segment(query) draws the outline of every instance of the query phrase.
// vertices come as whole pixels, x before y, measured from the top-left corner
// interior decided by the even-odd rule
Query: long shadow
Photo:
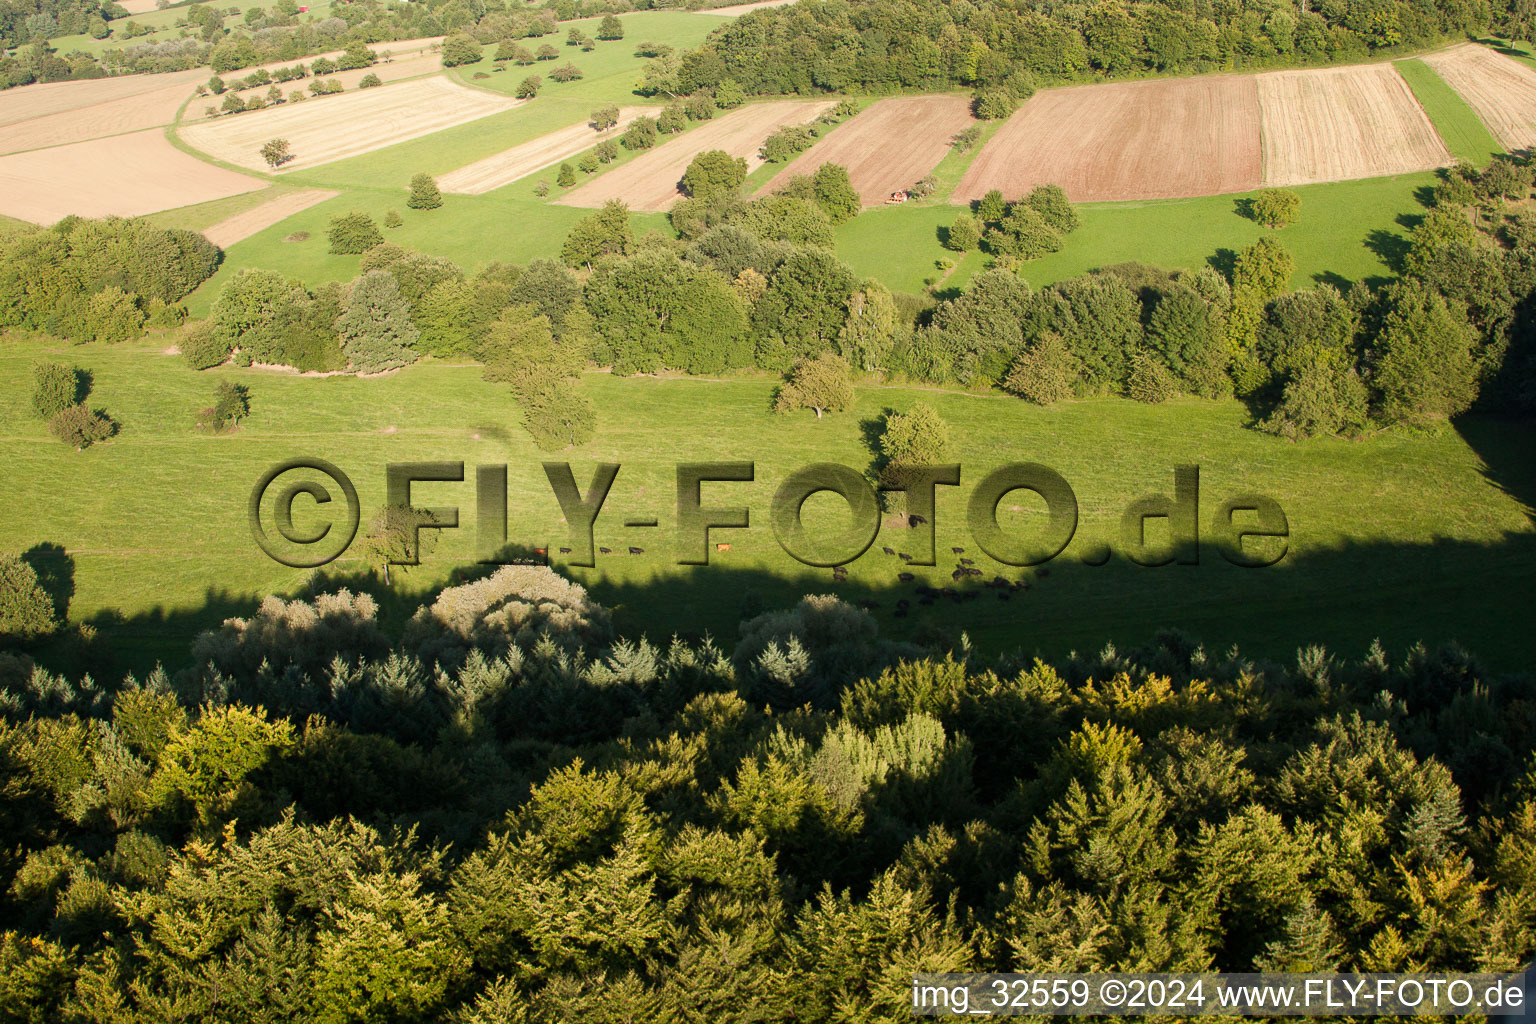
[[[1394,232],[1384,229],[1374,229],[1367,235],[1364,245],[1374,253],[1396,274],[1405,273],[1406,259],[1411,247],[1409,240]]]

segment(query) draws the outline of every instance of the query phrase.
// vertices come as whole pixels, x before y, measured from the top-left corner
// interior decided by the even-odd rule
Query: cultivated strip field
[[[798,157],[758,192],[762,196],[783,187],[793,175],[813,173],[822,163],[831,162],[847,166],[853,186],[860,192],[865,208],[883,204],[893,191],[907,188],[932,170],[949,150],[952,137],[974,122],[966,96],[931,95],[883,99],[838,127]]]
[[[1536,70],[1485,47],[1469,43],[1422,57],[1473,109],[1488,128],[1506,149],[1514,150],[1536,145]]]
[[[764,139],[778,127],[810,121],[833,105],[832,101],[779,101],[749,105],[701,125],[576,189],[558,200],[560,204],[596,208],[612,198],[624,201],[632,210],[665,211],[681,197],[678,185],[692,158],[700,152],[718,149],[746,160],[750,171],[763,164],[757,153]]]
[[[572,125],[465,166],[440,177],[437,182],[442,191],[463,194],[481,194],[504,186],[538,170],[574,157],[603,139],[615,137],[636,117],[657,112],[661,108],[634,106],[620,109],[618,126],[602,134],[596,133],[588,122]]]
[[[1261,168],[1257,87],[1252,77],[1210,76],[1201,78],[1093,85],[1048,90],[1036,94],[997,132],[974,161],[952,196],[955,202],[969,202],[996,187],[1011,199],[1044,182],[1061,185],[1073,201],[1125,200],[1184,197],[1249,190],[1259,185]]]
[[[362,79],[370,74],[376,75],[385,83],[431,74],[441,70],[441,57],[436,54],[423,54],[386,63],[382,62],[366,68],[351,69],[320,77],[325,81],[337,81],[347,90],[356,90]],[[204,110],[208,107],[218,108],[222,97],[209,96],[192,101],[183,117],[183,124],[213,120]],[[314,76],[285,83],[276,83],[285,97],[295,90],[304,93],[307,100],[315,98],[308,93],[308,85]],[[248,100],[257,96],[265,97],[269,87],[263,86],[239,90],[239,95]]]
[[[48,225],[70,214],[90,217],[139,215],[206,202],[263,188],[262,180],[210,165],[173,147],[159,128],[139,132],[0,157],[0,214]]]
[[[226,248],[293,215],[338,195],[335,191],[315,189],[293,193],[270,200],[258,206],[229,217],[203,230],[204,237],[221,248]]]
[[[465,88],[439,76],[307,101],[197,123],[180,129],[181,139],[204,153],[236,165],[262,170],[266,168],[258,152],[265,142],[277,136],[289,140],[294,158],[282,170],[310,167],[376,150],[518,106],[523,102],[483,91]]]
[[[1433,125],[1393,65],[1378,65],[1270,73],[1257,76],[1262,128],[1265,186],[1285,186],[1399,174],[1445,166],[1454,162]]]

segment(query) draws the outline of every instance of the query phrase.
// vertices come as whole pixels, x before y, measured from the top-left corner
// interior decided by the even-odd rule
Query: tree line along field
[[[622,379],[595,373],[580,384],[599,412],[597,440],[561,454],[583,487],[597,461],[622,463],[595,541],[614,550],[592,569],[562,568],[610,606],[627,633],[649,632],[658,643],[683,621],[695,632],[730,638],[748,590],[770,608],[808,592],[880,601],[876,616],[892,628],[896,600],[914,596],[895,574],[906,569],[935,586],[950,585],[956,545],[986,571],[1033,581],[1010,601],[943,602],[900,626],[964,631],[986,650],[1097,648],[1108,638],[1135,639],[1174,623],[1214,643],[1286,660],[1298,644],[1319,641],[1346,652],[1379,635],[1388,646],[1455,638],[1500,663],[1516,664],[1525,652],[1522,629],[1506,611],[1512,594],[1529,594],[1536,562],[1530,517],[1529,436],[1494,423],[1381,435],[1365,443],[1323,439],[1302,446],[1246,430],[1241,405],[1185,400],[1160,407],[1107,398],[1041,409],[1012,398],[897,387],[860,387],[854,410],[824,418],[772,416],[769,380]],[[308,573],[282,568],[254,547],[245,516],[245,500],[260,473],[284,458],[318,455],[352,475],[366,513],[381,504],[386,462],[444,460],[509,465],[510,540],[557,551],[565,542],[560,514],[539,465],[551,457],[530,445],[505,390],[482,381],[478,368],[429,363],[376,379],[225,370],[196,374],[158,342],[66,350],[17,341],[6,347],[0,395],[0,451],[28,486],[29,502],[0,512],[0,530],[13,546],[61,543],[75,559],[71,619],[92,623],[140,668],[183,649],[194,634],[264,595],[315,586]],[[911,569],[881,549],[913,550],[908,531],[887,529],[842,582],[788,559],[775,543],[767,506],[788,472],[820,460],[867,467],[866,421],[921,400],[932,403],[949,423],[964,465],[961,487],[940,490],[937,567]],[[1279,500],[1291,523],[1290,552],[1273,570],[1235,570],[1209,547],[1198,566],[1141,569],[1119,558],[1099,569],[1081,563],[1098,541],[1114,542],[1124,506],[1142,494],[1171,492],[1175,464],[1199,463],[1204,515],[1230,493],[1255,490]],[[1077,537],[1047,574],[994,564],[976,549],[963,524],[966,495],[985,471],[1008,460],[1042,461],[1064,475],[1077,494],[1083,520]],[[709,486],[707,501],[750,505],[753,527],[713,537],[732,546],[707,568],[678,568],[672,530],[676,462],[724,459],[755,461],[754,484]],[[90,367],[98,400],[125,424],[119,438],[81,453],[52,442],[27,410],[30,363],[47,355]],[[427,564],[396,587],[417,596],[475,557],[472,468],[465,485],[422,485],[421,500],[460,506],[463,529],[447,533]],[[214,382],[227,376],[250,386],[252,414],[233,436],[197,435],[190,420]],[[830,498],[807,505],[808,521],[840,524],[846,515]],[[363,570],[354,558],[330,567],[344,580]],[[653,515],[658,529],[624,529],[623,521]]]

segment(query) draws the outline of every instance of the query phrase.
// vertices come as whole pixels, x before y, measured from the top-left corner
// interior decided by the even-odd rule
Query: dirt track
[[[1209,76],[1198,78],[1082,86],[1043,91],[1033,96],[983,148],[952,195],[955,202],[968,202],[997,187],[1011,200],[1040,183],[1060,184],[1074,201],[1124,200],[1183,197],[1248,190],[1260,183],[1259,104],[1253,77]]]
[[[91,218],[110,215],[133,216],[200,203],[263,188],[264,181],[208,164],[171,146],[159,128],[133,133],[0,157],[0,214],[48,225],[71,213]]]
[[[833,105],[832,101],[805,101],[787,100],[750,105],[709,121],[568,193],[557,201],[563,205],[598,207],[611,198],[625,201],[632,210],[664,211],[682,197],[677,185],[695,154],[716,148],[746,159],[750,171],[763,164],[757,154],[763,140],[779,126],[808,122]]]
[[[1284,186],[1406,173],[1448,165],[1452,160],[1433,125],[1392,64],[1268,73],[1258,76],[1264,159],[1264,185]]]
[[[440,177],[437,181],[442,191],[462,194],[481,194],[499,188],[541,169],[574,157],[603,139],[615,137],[636,117],[647,114],[653,115],[662,108],[635,106],[620,109],[619,126],[599,135],[585,122],[561,129],[460,168]]]
[[[460,86],[443,77],[433,77],[295,103],[196,123],[180,129],[181,140],[204,153],[233,164],[259,170],[266,169],[258,151],[265,142],[277,136],[289,140],[294,157],[282,170],[310,167],[379,149],[515,107],[524,102]]]
[[[755,2],[701,10],[696,13],[729,16],[734,17],[758,9],[784,6],[796,2],[796,0],[757,0]]]
[[[336,196],[338,192],[325,190],[305,190],[273,199],[251,209],[233,215],[203,230],[203,235],[220,248],[226,248],[271,226],[295,214]]]
[[[883,204],[893,191],[906,188],[932,170],[949,150],[952,137],[973,123],[967,98],[960,96],[934,95],[892,98],[879,101],[833,131],[794,160],[757,193],[763,196],[783,187],[794,175],[813,173],[822,163],[833,162],[847,167],[854,187],[860,192],[865,208]]]
[[[1423,58],[1473,109],[1505,149],[1514,150],[1536,145],[1536,69],[1482,46],[1468,43]]]

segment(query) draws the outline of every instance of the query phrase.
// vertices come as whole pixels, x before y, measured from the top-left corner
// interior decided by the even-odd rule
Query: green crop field
[[[1502,148],[1470,106],[1422,60],[1414,58],[1395,62],[1396,67],[1433,123],[1452,155],[1458,159],[1477,167],[1485,166],[1493,155],[1504,152]]]
[[[911,570],[935,585],[948,585],[959,546],[987,573],[1022,574],[983,557],[965,528],[966,501],[977,480],[1004,461],[1043,461],[1071,483],[1082,511],[1077,537],[1047,569],[1022,572],[1032,585],[1005,603],[985,588],[977,601],[914,608],[903,630],[925,623],[993,651],[1140,641],[1174,623],[1215,644],[1288,660],[1303,641],[1355,648],[1374,635],[1395,650],[1417,639],[1459,639],[1488,658],[1514,664],[1529,642],[1509,608],[1529,604],[1536,572],[1530,504],[1536,487],[1529,431],[1483,420],[1421,433],[1390,431],[1361,442],[1324,439],[1298,445],[1255,432],[1241,404],[1181,400],[1161,407],[1108,398],[1041,409],[1008,397],[918,388],[862,386],[850,414],[780,418],[767,411],[770,380],[622,379],[598,372],[583,379],[600,417],[596,440],[564,454],[583,489],[599,460],[624,465],[597,528],[597,542],[616,552],[572,574],[615,608],[623,630],[662,633],[683,623],[729,642],[743,606],[758,600],[771,607],[810,590],[881,602],[877,615],[890,628],[896,600],[915,596],[882,546],[915,551],[913,534],[886,526],[843,584],[791,560],[777,547],[767,514],[774,492],[792,469],[827,460],[864,470],[871,459],[865,436],[884,409],[930,401],[950,424],[954,456],[964,467],[961,487],[939,489],[937,567]],[[13,340],[0,355],[0,451],[28,496],[0,511],[0,531],[11,549],[61,543],[75,559],[71,619],[94,623],[135,667],[181,656],[196,631],[251,608],[261,595],[358,582],[359,562],[343,557],[320,582],[266,559],[252,541],[245,514],[248,492],[263,470],[285,459],[310,455],[332,461],[356,481],[365,517],[380,506],[387,462],[463,460],[466,483],[419,485],[413,501],[459,507],[461,524],[383,604],[391,616],[409,615],[421,594],[476,557],[473,466],[509,465],[511,542],[557,549],[564,541],[560,513],[507,391],[482,381],[477,367],[429,363],[372,380],[227,370],[198,374],[150,340],[123,345],[56,348]],[[1288,555],[1275,569],[1238,569],[1226,563],[1207,537],[1199,565],[1141,568],[1116,556],[1103,568],[1083,564],[1105,541],[1117,545],[1122,511],[1138,495],[1172,492],[1175,464],[1199,464],[1202,530],[1221,501],[1240,492],[1261,492],[1282,504],[1291,528]],[[705,485],[704,504],[750,506],[753,527],[714,536],[733,547],[705,569],[675,565],[675,464],[719,460],[754,461],[755,483]],[[123,423],[115,440],[79,453],[51,440],[27,409],[29,364],[45,355],[73,361],[94,375],[92,401]],[[191,423],[225,375],[250,385],[253,414],[235,435],[204,436]],[[808,520],[840,522],[838,500],[823,494],[806,504]],[[999,517],[1006,528],[1030,529],[1030,500],[1018,497]],[[624,528],[624,520],[656,516],[658,529]]]

